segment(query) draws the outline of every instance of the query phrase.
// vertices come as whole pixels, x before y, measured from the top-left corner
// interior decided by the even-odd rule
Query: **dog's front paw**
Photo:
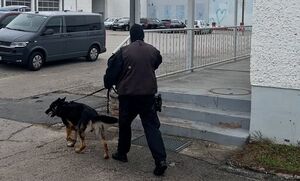
[[[72,141],[67,141],[67,147],[74,147],[74,146],[76,142]]]
[[[104,154],[104,159],[109,159],[110,158],[108,154]]]
[[[81,154],[81,149],[79,148],[75,148],[75,152],[79,154],[80,152]]]
[[[82,152],[85,148],[85,146],[77,148],[75,148],[75,152],[78,153],[82,153]]]

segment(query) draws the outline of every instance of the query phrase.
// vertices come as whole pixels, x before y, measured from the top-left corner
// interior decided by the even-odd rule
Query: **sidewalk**
[[[168,152],[168,159],[169,167],[164,177],[155,177],[152,173],[154,167],[152,158],[148,147],[137,146],[133,145],[128,157],[129,163],[120,163],[112,159],[106,160],[103,159],[103,151],[101,143],[91,134],[87,134],[87,147],[84,154],[76,154],[72,148],[66,147],[65,136],[65,130],[61,127],[49,127],[41,125],[35,125],[8,120],[0,119],[0,180],[47,180],[51,181],[56,180],[84,180],[86,181],[97,180],[179,180],[191,181],[192,180],[228,180],[232,181],[239,180],[266,180],[264,179],[276,180],[275,177],[244,171],[234,169],[225,165],[225,158],[235,149],[231,147],[226,147],[196,140],[192,140],[192,145],[178,153],[172,152]],[[116,127],[109,126],[106,133],[110,151],[111,154],[116,148],[118,131]],[[133,138],[142,133],[137,132],[133,132]]]

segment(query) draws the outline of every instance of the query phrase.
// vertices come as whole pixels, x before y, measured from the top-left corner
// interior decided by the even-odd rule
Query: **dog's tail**
[[[97,118],[98,120],[104,123],[111,124],[118,123],[118,119],[117,118],[105,115],[99,115]]]

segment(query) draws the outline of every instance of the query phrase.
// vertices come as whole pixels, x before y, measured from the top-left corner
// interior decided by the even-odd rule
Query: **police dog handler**
[[[155,71],[162,62],[162,57],[157,49],[151,45],[144,42],[144,32],[142,26],[135,24],[130,28],[130,34],[131,44],[121,48],[119,51],[108,60],[108,67],[104,79],[105,87],[109,89],[114,85],[116,85],[119,102],[119,135],[117,152],[112,155],[113,159],[124,162],[128,162],[127,155],[130,149],[131,143],[131,124],[137,115],[140,116],[148,144],[156,165],[153,173],[158,176],[163,175],[167,168],[166,157],[166,153],[160,130],[159,131],[160,123],[155,107],[155,95],[157,92],[157,83],[155,73]]]

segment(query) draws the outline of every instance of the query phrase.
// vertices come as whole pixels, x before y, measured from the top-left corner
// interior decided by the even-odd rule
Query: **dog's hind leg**
[[[101,141],[103,145],[104,153],[104,159],[109,159],[108,148],[108,147],[105,136],[104,127],[102,124],[100,130],[101,137]]]
[[[85,128],[80,128],[78,132],[79,132],[80,141],[81,143],[80,142],[80,147],[75,149],[76,154],[77,153],[81,153],[86,147],[85,138]]]

